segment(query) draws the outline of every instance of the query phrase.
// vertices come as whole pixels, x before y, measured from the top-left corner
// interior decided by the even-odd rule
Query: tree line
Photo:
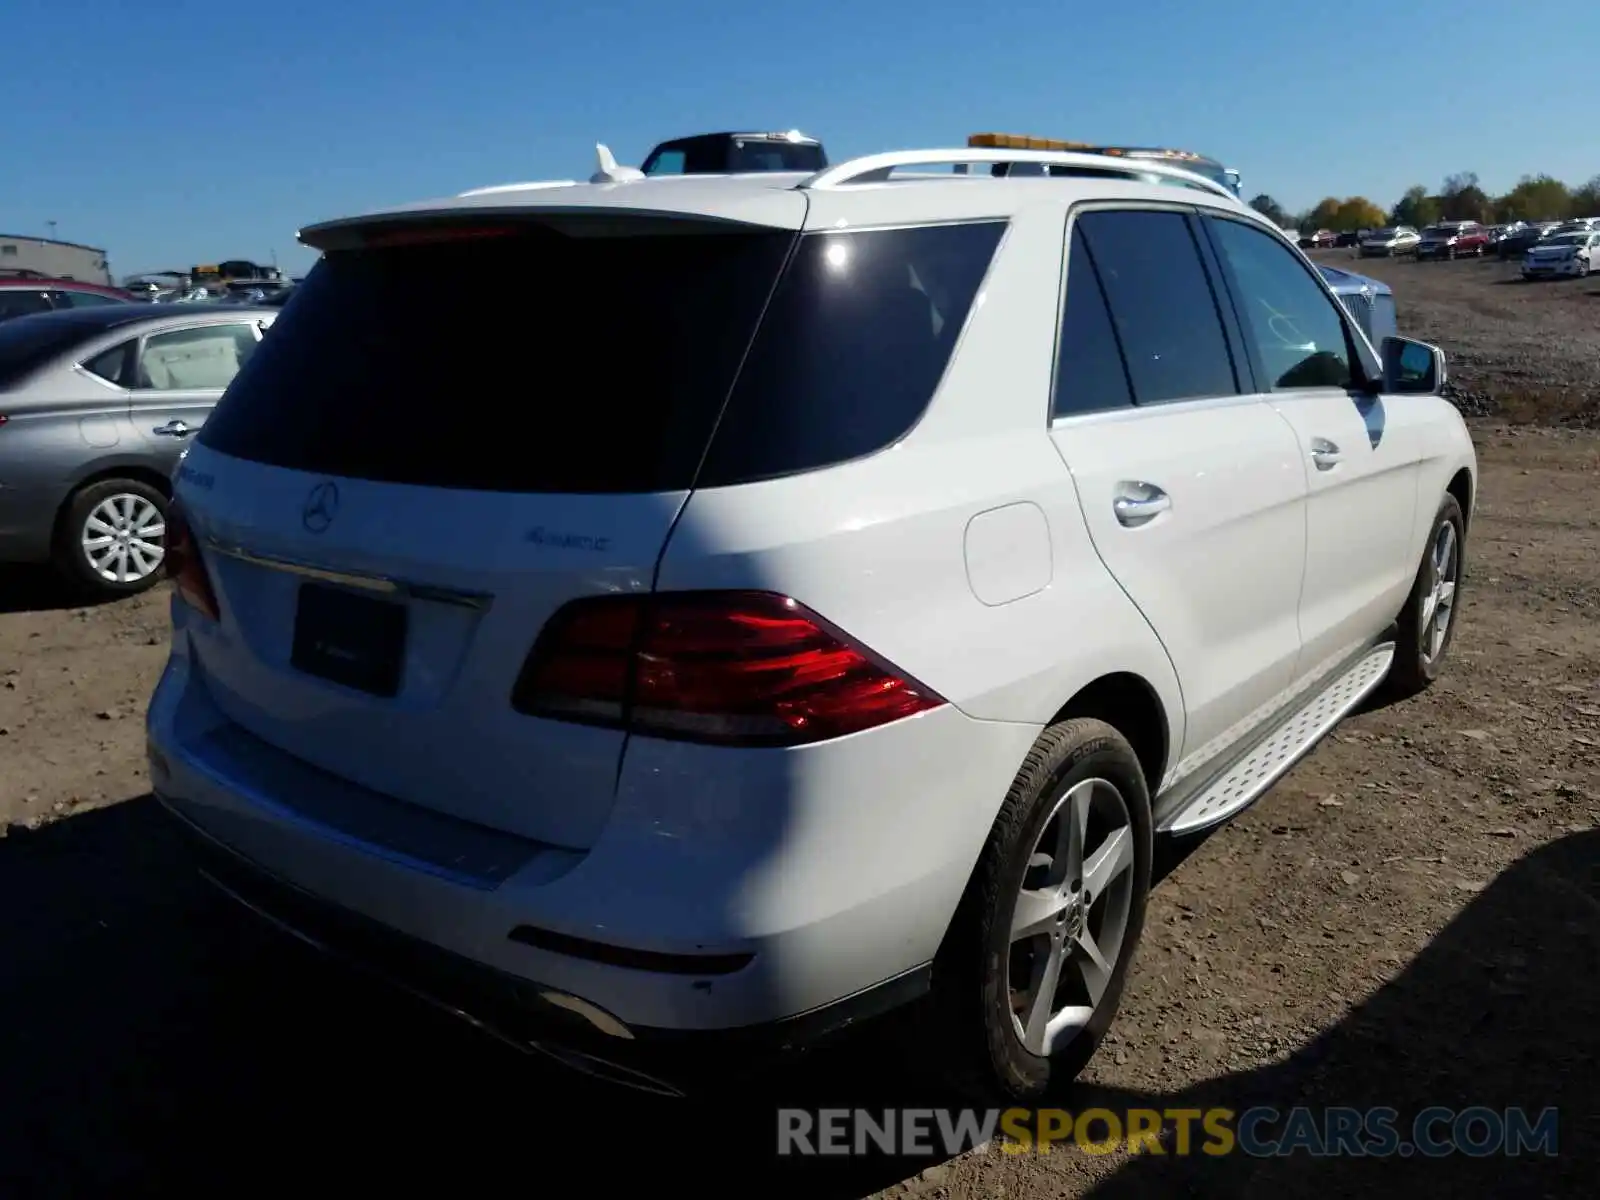
[[[1444,220],[1473,220],[1485,223],[1506,223],[1514,221],[1562,220],[1575,217],[1600,216],[1600,174],[1574,188],[1547,174],[1523,176],[1511,190],[1501,196],[1491,196],[1481,188],[1477,174],[1466,172],[1449,176],[1438,191],[1432,192],[1422,185],[1411,186],[1387,213],[1366,197],[1327,197],[1306,212],[1291,215],[1266,193],[1251,200],[1251,206],[1281,227],[1303,230],[1329,229],[1347,231],[1391,225],[1407,225],[1419,228]]]

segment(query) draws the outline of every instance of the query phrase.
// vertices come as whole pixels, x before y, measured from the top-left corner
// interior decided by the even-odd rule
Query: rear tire
[[[932,994],[924,1008],[924,1046],[946,1053],[945,1073],[953,1084],[979,1102],[1030,1103],[1071,1081],[1085,1067],[1114,1018],[1142,931],[1154,857],[1149,792],[1137,756],[1120,732],[1100,720],[1075,719],[1047,728],[1030,751],[1008,793],[934,965]]]
[[[1399,616],[1395,658],[1383,686],[1390,699],[1407,699],[1430,687],[1442,671],[1458,623],[1464,574],[1465,522],[1461,506],[1453,495],[1446,494],[1437,512],[1411,593]],[[1448,542],[1448,555],[1442,551]]]
[[[55,535],[54,564],[72,587],[92,597],[106,599],[138,594],[157,584],[163,576],[165,524],[169,500],[156,488],[138,480],[120,478],[97,481],[77,491],[63,509]]]

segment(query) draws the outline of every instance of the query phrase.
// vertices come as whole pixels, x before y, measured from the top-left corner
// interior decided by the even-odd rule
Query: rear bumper
[[[365,974],[462,1019],[522,1051],[544,1053],[574,1068],[627,1087],[668,1095],[690,1094],[703,1084],[776,1063],[849,1027],[915,999],[927,988],[927,968],[914,970],[847,998],[796,1017],[725,1031],[684,1031],[623,1025],[582,999],[494,969],[403,933],[302,890],[224,846],[169,804],[163,804],[190,844],[197,870],[222,893],[285,934]]]
[[[803,1039],[915,995],[922,986],[1006,789],[1038,731],[1029,726],[971,719],[951,707],[803,752],[721,750],[635,738],[622,765],[610,815],[598,841],[585,851],[542,846],[433,814],[327,776],[246,734],[219,712],[180,626],[147,720],[152,788],[165,804],[208,840],[324,912],[359,914],[359,922],[511,983],[519,999],[548,993],[601,1014],[590,1028],[622,1026],[619,1045],[638,1029],[755,1037],[746,1030],[780,1023],[779,1043]]]

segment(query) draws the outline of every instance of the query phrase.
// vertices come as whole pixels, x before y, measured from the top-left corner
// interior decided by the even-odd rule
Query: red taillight
[[[178,505],[174,502],[169,508],[165,523],[165,568],[179,595],[188,603],[214,621],[220,619],[218,603],[196,539]]]
[[[570,603],[551,619],[532,650],[513,691],[513,707],[533,715],[623,727],[638,733],[731,745],[797,745],[851,734],[943,705],[946,701],[857,645],[793,599],[766,592],[708,592],[590,598]]]

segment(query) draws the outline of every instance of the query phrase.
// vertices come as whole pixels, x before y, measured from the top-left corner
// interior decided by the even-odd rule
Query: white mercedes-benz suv
[[[301,238],[324,255],[208,420],[177,474],[167,560],[175,585],[171,655],[147,715],[153,790],[193,834],[208,877],[252,909],[517,1041],[634,1086],[683,1092],[712,1049],[794,1048],[896,1006],[973,1092],[1027,1102],[1081,1069],[1112,1020],[1145,915],[1155,838],[1189,836],[1240,813],[1376,688],[1415,693],[1440,671],[1454,632],[1477,465],[1436,348],[1395,337],[1374,348],[1299,249],[1219,185],[1174,167],[1139,164],[1143,182],[1093,154],[967,149],[882,154],[803,174],[670,177],[492,189],[307,228]],[[936,167],[1034,160],[1063,170],[1001,178]]]

